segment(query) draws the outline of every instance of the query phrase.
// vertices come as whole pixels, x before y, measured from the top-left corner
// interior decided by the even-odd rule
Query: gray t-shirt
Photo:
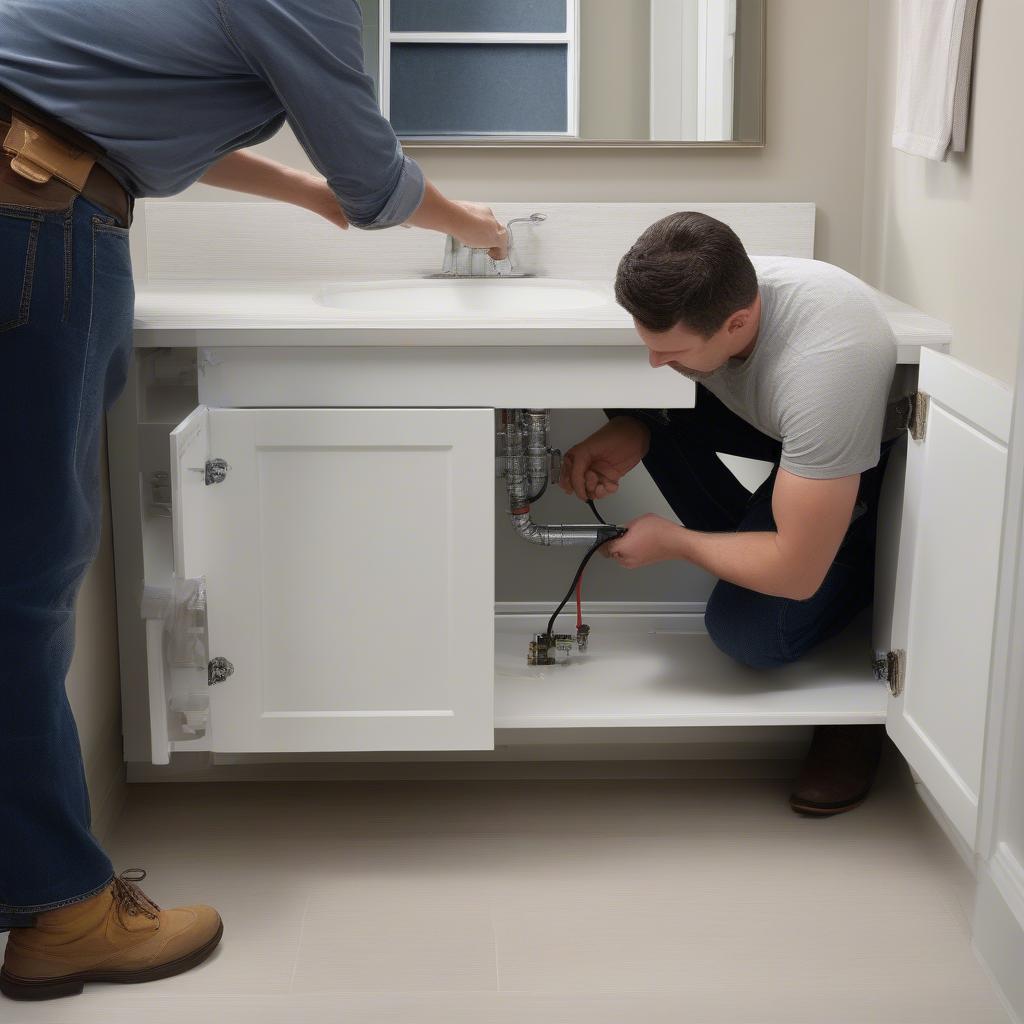
[[[731,410],[767,435],[782,442],[781,468],[803,478],[830,479],[862,473],[878,464],[884,422],[896,363],[896,342],[887,319],[868,285],[841,269],[820,261],[785,257],[751,257],[758,277],[762,307],[759,332],[752,354],[744,360],[733,360],[699,381]]]
[[[404,154],[388,121],[379,112],[372,81],[363,68],[360,9],[355,0],[0,0],[0,87],[91,138],[107,153],[106,165],[134,196],[162,196],[180,192],[227,153],[265,141],[287,120],[310,159],[328,181],[351,222],[358,227],[384,227],[404,222],[417,208],[425,189],[422,171]]]

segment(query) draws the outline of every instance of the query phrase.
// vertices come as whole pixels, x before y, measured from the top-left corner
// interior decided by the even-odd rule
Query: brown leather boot
[[[862,803],[871,788],[880,759],[885,730],[883,725],[823,725],[816,727],[810,748],[790,800],[790,805],[796,813],[817,816],[828,816],[850,810]]]
[[[218,944],[224,927],[216,910],[203,905],[161,911],[136,885],[145,878],[145,872],[135,868],[114,879],[110,887],[95,897],[39,915],[34,927],[11,930],[0,976],[0,992],[13,999],[36,1000],[79,994],[88,981],[134,983],[155,980],[187,971],[205,960]]]

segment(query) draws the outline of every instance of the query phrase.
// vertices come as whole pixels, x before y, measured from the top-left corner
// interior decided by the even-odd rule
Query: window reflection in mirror
[[[412,142],[538,143],[609,142],[676,144],[724,143],[763,144],[765,0],[362,0],[367,71],[373,76],[381,106],[402,139]]]

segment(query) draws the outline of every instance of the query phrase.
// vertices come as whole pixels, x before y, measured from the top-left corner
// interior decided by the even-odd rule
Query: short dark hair
[[[616,300],[644,327],[655,332],[665,332],[679,323],[709,339],[733,313],[750,305],[759,293],[756,272],[737,235],[724,223],[704,214],[690,211],[671,214],[648,227],[620,261],[615,282]]]

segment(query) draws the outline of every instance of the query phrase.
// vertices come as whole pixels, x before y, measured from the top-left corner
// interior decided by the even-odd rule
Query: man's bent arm
[[[309,209],[343,228],[349,225],[338,200],[324,178],[317,175],[285,166],[248,150],[237,150],[210,167],[199,180],[205,184],[273,199]],[[448,199],[427,180],[421,204],[405,222],[410,225],[452,234],[467,244],[488,248],[495,259],[505,258],[506,229],[496,223],[492,212],[483,206]]]
[[[773,532],[703,533],[681,528],[675,540],[677,556],[693,562],[717,577],[754,591],[796,600],[807,600],[819,589],[837,553],[850,522],[859,486],[859,475],[829,480],[809,480],[780,469],[773,492],[772,505],[777,531]]]
[[[341,227],[347,227],[347,219],[325,180],[320,176],[283,165],[244,148],[230,153],[208,168],[199,180],[204,184],[272,199],[309,209],[331,219]]]

